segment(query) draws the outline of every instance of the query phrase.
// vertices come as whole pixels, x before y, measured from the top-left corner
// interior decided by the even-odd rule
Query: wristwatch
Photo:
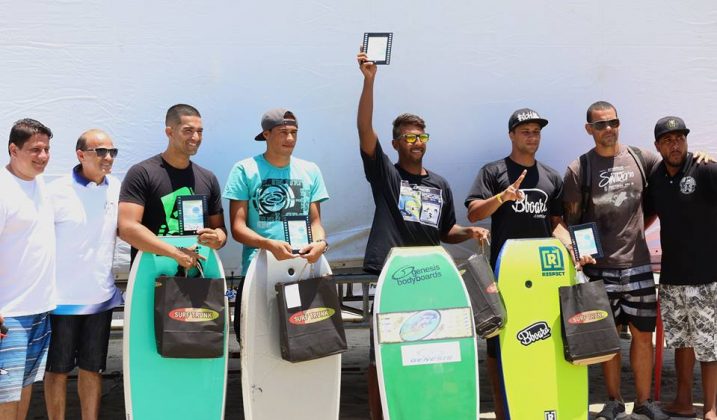
[[[319,239],[314,242],[323,242],[325,245],[325,250],[324,248],[323,253],[326,253],[329,249],[330,247],[328,242],[324,239]]]

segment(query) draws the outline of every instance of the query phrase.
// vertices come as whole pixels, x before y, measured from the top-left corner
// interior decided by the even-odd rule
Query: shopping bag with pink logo
[[[332,275],[317,277],[312,277],[302,280],[279,283],[275,285],[279,315],[280,333],[280,345],[282,358],[291,362],[299,362],[321,358],[343,352],[347,350],[347,345],[335,280]]]
[[[602,280],[578,283],[572,286],[559,287],[559,292],[563,341],[565,360],[577,365],[586,365],[599,363],[612,359],[620,350],[620,342],[610,304]]]

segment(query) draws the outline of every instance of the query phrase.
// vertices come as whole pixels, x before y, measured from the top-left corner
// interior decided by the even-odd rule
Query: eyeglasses
[[[429,141],[430,135],[427,133],[424,133],[420,134],[404,134],[398,137],[404,139],[407,143],[412,144],[416,142],[418,139],[422,143],[426,143]]]
[[[599,121],[593,122],[589,124],[595,129],[601,131],[605,129],[609,126],[611,128],[618,128],[620,124],[620,120],[616,118],[617,119]]]
[[[99,158],[104,158],[109,152],[109,154],[112,158],[116,157],[118,153],[118,149],[116,148],[109,148],[99,147],[101,148],[87,149],[83,151],[90,152],[95,152]]]

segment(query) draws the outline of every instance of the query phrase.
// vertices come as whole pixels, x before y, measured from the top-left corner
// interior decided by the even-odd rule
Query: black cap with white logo
[[[523,109],[516,110],[511,116],[509,120],[509,131],[513,131],[514,128],[519,125],[530,122],[535,122],[539,124],[541,128],[545,127],[548,123],[548,120],[541,118],[539,114],[535,111],[531,109],[527,108],[521,108]]]

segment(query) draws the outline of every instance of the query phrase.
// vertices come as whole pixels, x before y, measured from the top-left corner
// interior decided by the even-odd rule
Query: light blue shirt
[[[289,165],[282,167],[273,166],[261,154],[236,163],[229,174],[224,191],[223,197],[230,200],[247,201],[247,226],[263,237],[280,240],[286,240],[283,221],[286,216],[305,216],[308,220],[310,203],[326,201],[329,197],[320,169],[315,163],[292,157]],[[257,252],[257,248],[244,245],[242,257],[242,273],[246,274],[250,262]]]

